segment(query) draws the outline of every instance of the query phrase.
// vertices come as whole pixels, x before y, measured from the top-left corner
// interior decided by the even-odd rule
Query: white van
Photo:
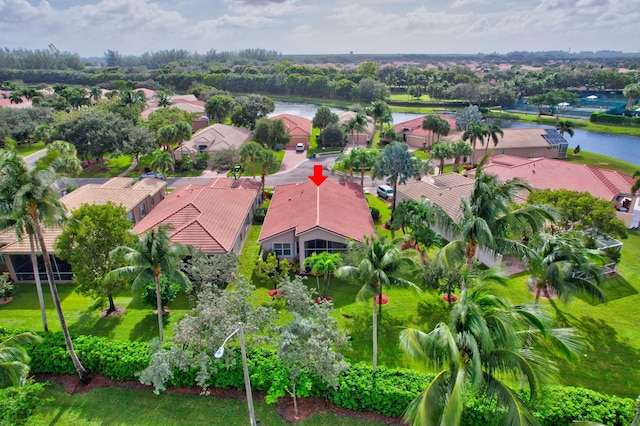
[[[382,198],[387,199],[394,196],[394,192],[392,188],[390,186],[386,185],[382,185],[378,186],[377,191],[378,196]]]

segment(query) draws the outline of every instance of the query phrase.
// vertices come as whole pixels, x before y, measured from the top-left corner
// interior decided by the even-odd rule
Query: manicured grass
[[[100,164],[97,164],[82,172],[79,177],[88,178],[107,178],[119,176],[123,172],[132,164],[132,157],[125,155],[120,155],[112,158],[106,158],[104,164],[105,170],[98,170]],[[138,173],[134,176],[137,177]]]
[[[402,234],[402,230],[393,231],[382,227],[391,217],[391,206],[390,202],[382,199],[376,195],[367,193],[366,196],[369,207],[377,208],[380,212],[380,218],[374,222],[377,234],[382,237],[385,237],[390,240],[400,237]]]
[[[198,395],[188,395],[173,393],[163,393],[155,396],[151,390],[138,390],[112,387],[94,390],[86,393],[67,394],[59,385],[51,385],[43,395],[54,399],[43,406],[36,415],[29,419],[28,425],[86,426],[95,425],[195,425],[240,425],[250,423],[245,398],[220,398]],[[341,417],[331,413],[319,413],[298,424],[311,426],[362,425],[382,425],[383,423]],[[263,425],[283,425],[288,424],[279,417],[276,405],[267,405],[259,395],[254,395],[254,405],[256,417]]]
[[[71,332],[78,334],[88,334],[107,337],[119,340],[147,341],[158,335],[157,317],[153,313],[153,308],[142,301],[140,297],[134,297],[128,289],[123,290],[115,299],[115,305],[125,307],[126,311],[122,315],[109,318],[103,318],[99,315],[103,307],[92,300],[75,292],[76,285],[70,284],[58,284],[58,289],[64,313]],[[35,284],[19,284],[18,293],[10,304],[0,305],[0,324],[6,327],[34,331],[42,331],[42,325]],[[170,313],[164,317],[165,325],[165,337],[173,336],[173,324],[180,320],[190,309],[186,296],[182,292],[170,305]],[[43,285],[48,323],[50,331],[60,331],[59,321],[47,286]]]
[[[279,169],[285,154],[284,149],[279,151],[274,151],[276,156],[277,164],[273,167],[268,170],[268,174],[272,174],[278,172]],[[244,171],[242,176],[253,176],[253,172],[250,161],[244,164]],[[256,178],[260,178],[262,172],[262,168],[263,162],[259,161],[255,161],[255,166]],[[233,173],[229,171],[228,176],[233,177]]]
[[[37,142],[39,143],[25,144],[21,144],[17,146],[16,150],[22,157],[27,156],[43,149],[46,147],[44,142]]]
[[[636,171],[640,170],[639,166],[611,157],[595,153],[582,151],[578,154],[574,156],[574,150],[572,147],[568,152],[568,156],[560,160],[564,161],[582,164],[599,167],[600,168],[613,170],[624,174],[631,175]]]
[[[238,276],[244,276],[251,280],[253,275],[253,271],[255,267],[255,263],[260,251],[261,245],[258,241],[258,239],[261,229],[261,225],[252,225],[250,229],[239,257],[239,261]]]

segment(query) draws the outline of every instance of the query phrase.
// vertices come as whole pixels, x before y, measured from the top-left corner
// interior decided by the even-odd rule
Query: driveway
[[[296,167],[303,162],[308,160],[308,154],[306,150],[303,152],[298,152],[294,149],[286,149],[285,154],[280,167],[279,172],[282,172],[290,170]]]

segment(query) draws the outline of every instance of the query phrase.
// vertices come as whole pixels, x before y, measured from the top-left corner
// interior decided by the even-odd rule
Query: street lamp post
[[[238,324],[238,328],[229,335],[223,342],[219,349],[215,352],[214,357],[218,359],[222,357],[224,353],[224,347],[228,340],[237,333],[239,333],[239,337],[241,349],[241,353],[244,375],[246,393],[250,422],[250,426],[257,426],[253,404],[251,386],[248,369],[245,345],[243,329],[243,325],[240,321]]]

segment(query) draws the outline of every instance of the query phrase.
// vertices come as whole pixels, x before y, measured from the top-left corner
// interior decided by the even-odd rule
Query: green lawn
[[[16,149],[16,150],[22,157],[27,156],[41,150],[45,148],[45,143],[43,142],[36,142],[38,143],[24,144],[19,144]]]
[[[112,387],[94,390],[86,393],[67,394],[59,385],[51,385],[45,392],[45,397],[54,398],[29,419],[27,425],[85,426],[102,425],[180,425],[184,426],[215,425],[240,425],[249,423],[246,398],[220,398],[197,395],[186,395],[174,393],[163,393],[155,396],[151,390],[138,390]],[[382,425],[383,423],[341,417],[331,413],[319,413],[298,424],[311,426],[366,425]],[[276,405],[267,405],[259,394],[255,394],[254,399],[255,417],[264,425],[283,425],[288,424],[279,417]]]
[[[105,158],[105,170],[98,170],[100,164],[97,164],[82,172],[79,177],[88,178],[107,178],[119,176],[123,172],[132,164],[132,157],[125,155],[121,155],[110,158]],[[135,173],[135,177],[139,176]]]
[[[279,169],[285,154],[285,150],[278,151],[274,151],[276,156],[277,164],[272,167],[268,170],[268,174],[272,174],[278,172]],[[242,176],[253,176],[253,171],[250,162],[246,162],[244,165],[244,171]],[[256,176],[258,179],[260,178],[263,164],[263,162],[259,161],[255,161],[255,168]],[[233,173],[229,171],[228,176],[232,177]]]
[[[640,166],[635,165],[622,160],[600,154],[582,151],[578,154],[574,156],[574,149],[570,148],[568,154],[568,156],[561,160],[580,164],[584,164],[601,168],[613,170],[628,175],[633,175],[635,171],[640,170]]]

